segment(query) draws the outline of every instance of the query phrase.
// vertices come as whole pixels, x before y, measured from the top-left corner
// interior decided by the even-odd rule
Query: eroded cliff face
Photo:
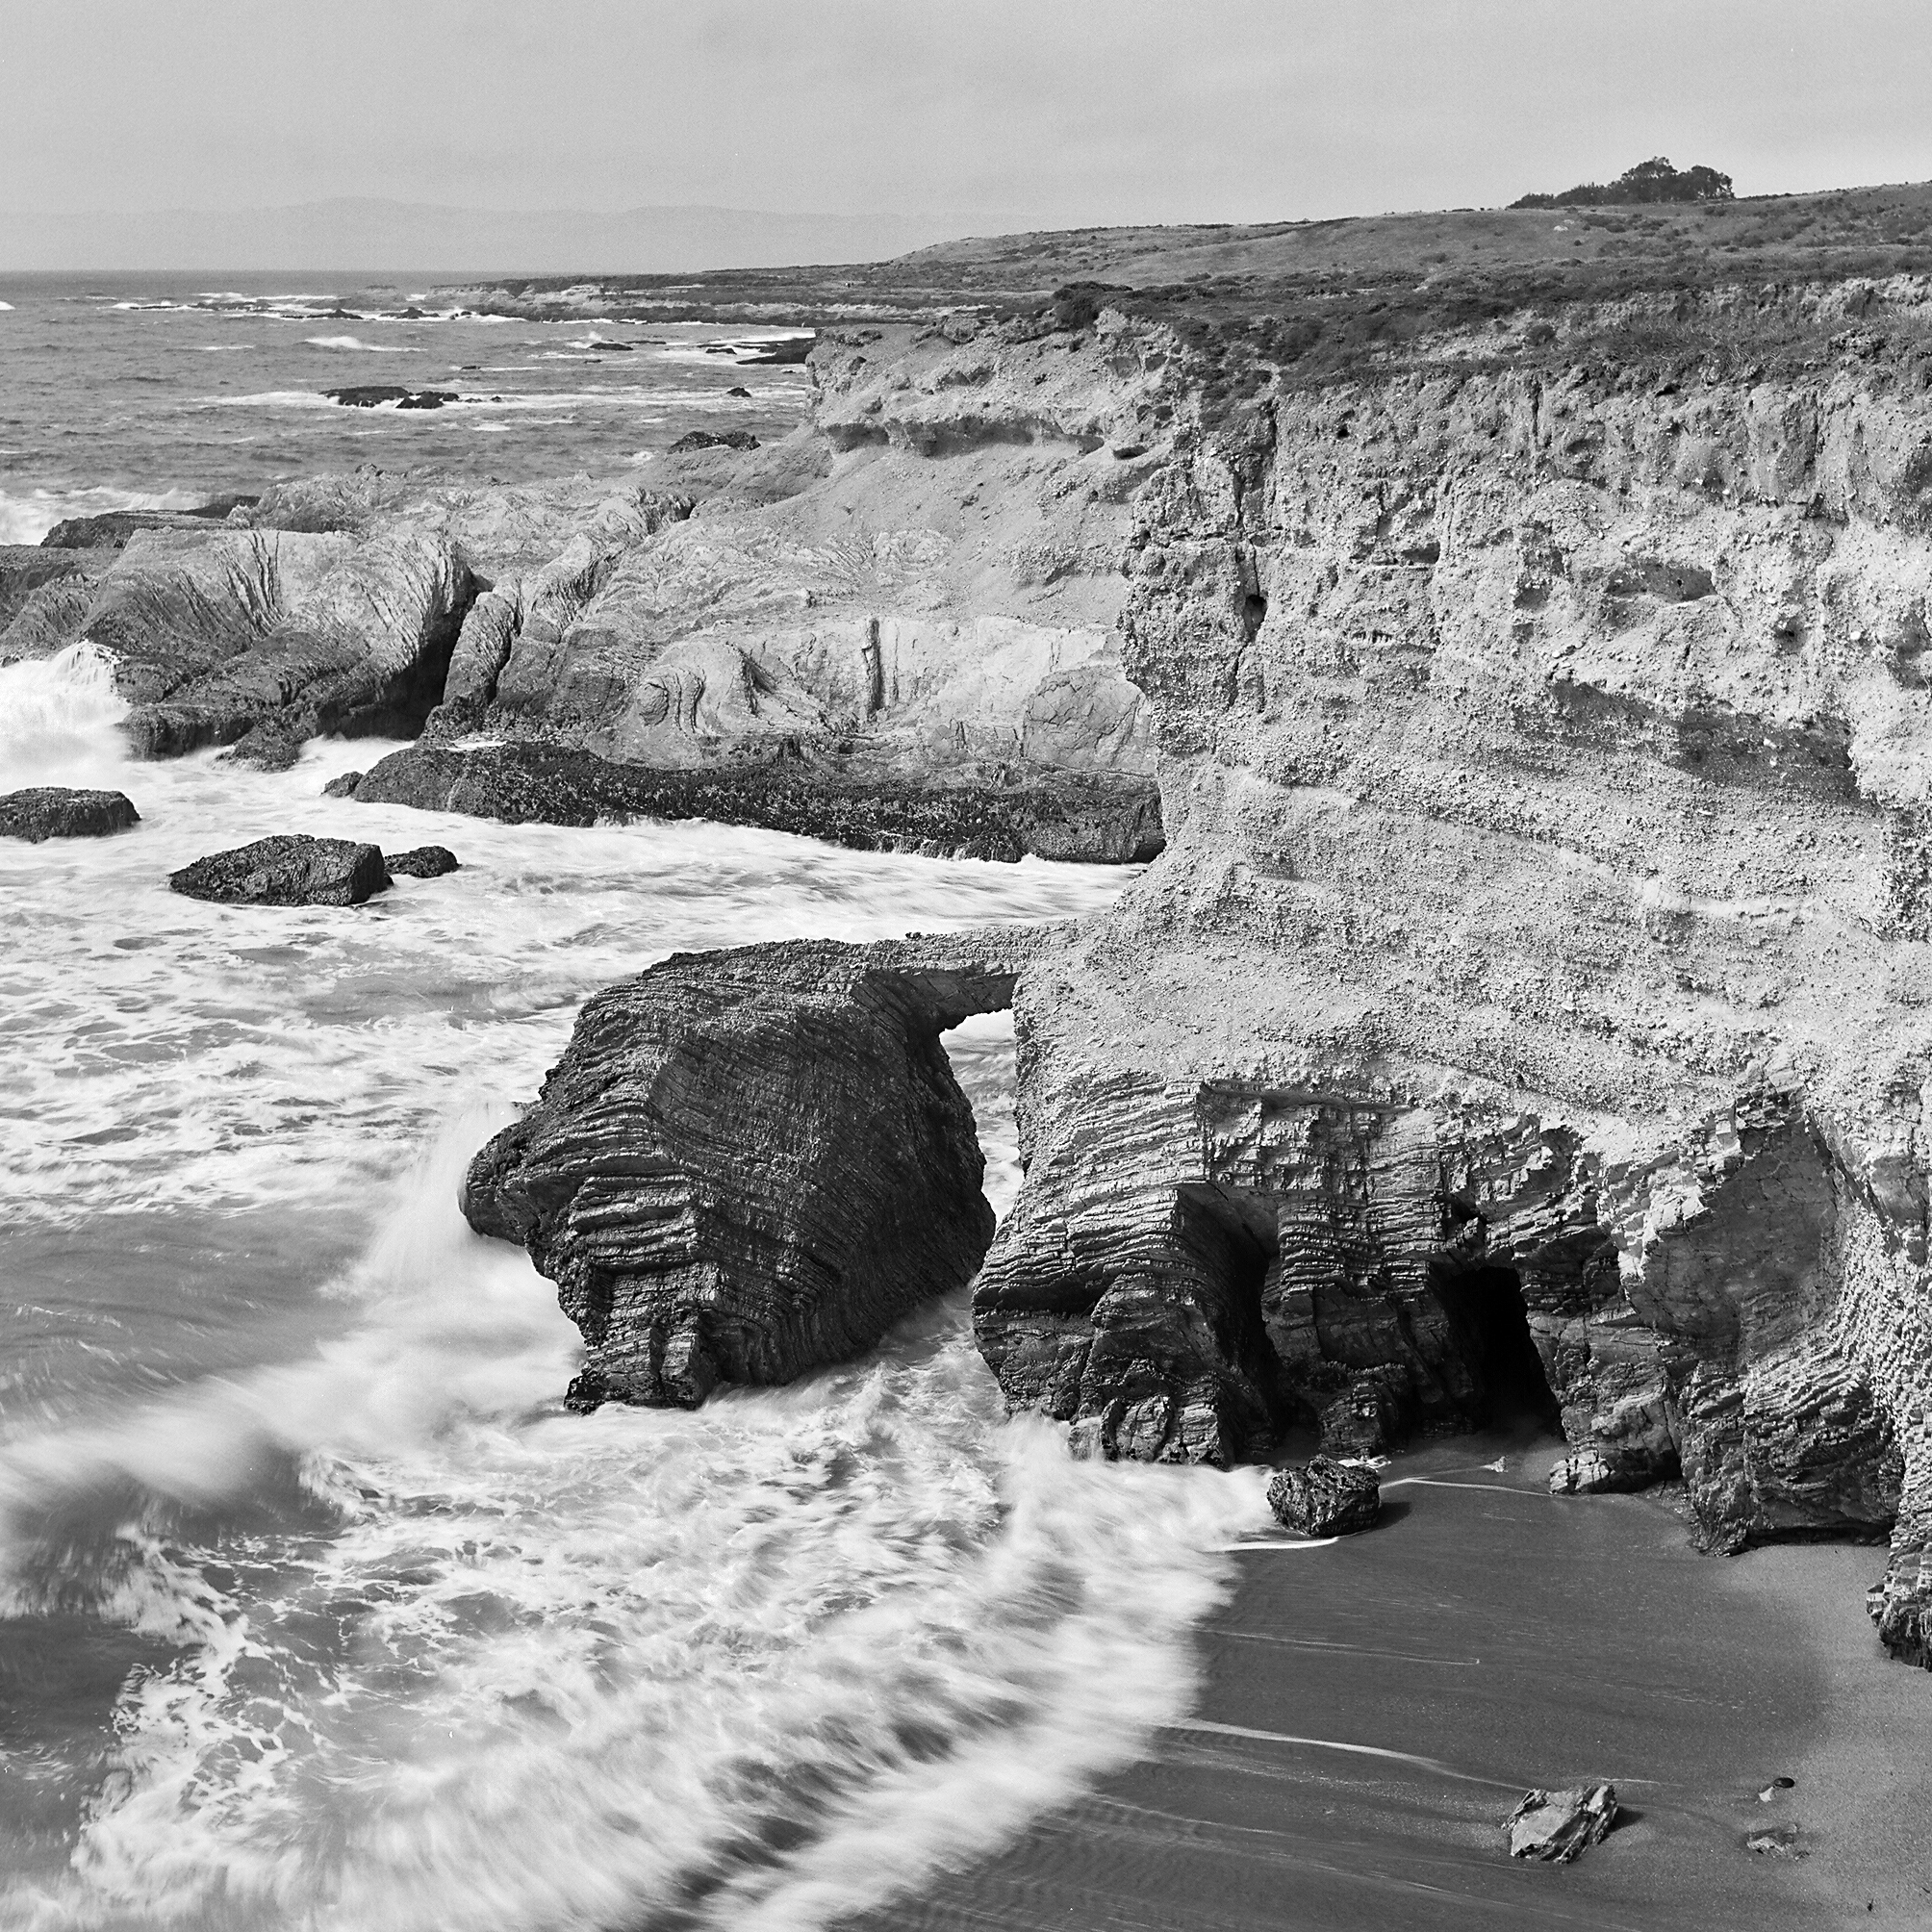
[[[1077,1442],[1104,1454],[1226,1461],[1303,1413],[1349,1447],[1478,1419],[1498,1399],[1549,1404],[1572,1444],[1559,1485],[1590,1490],[1683,1474],[1703,1537],[1723,1549],[1772,1536],[1894,1533],[1892,1567],[1872,1608],[1895,1650],[1925,1654],[1932,1470],[1925,1259],[1928,698],[1923,669],[1932,560],[1932,409],[1917,361],[1869,367],[1853,333],[1811,369],[1720,378],[1588,355],[1555,375],[1460,338],[1352,383],[1270,388],[1207,430],[1183,387],[1136,498],[1120,619],[1126,669],[1156,709],[1169,851],[1109,920],[1021,983],[1024,1194],[989,1256],[977,1304],[981,1345],[1013,1400],[1072,1419]],[[1863,324],[1922,318],[1923,289],[1851,291]]]

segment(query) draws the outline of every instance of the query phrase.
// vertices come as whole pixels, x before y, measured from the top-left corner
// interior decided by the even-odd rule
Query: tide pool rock
[[[1282,1470],[1271,1482],[1268,1493],[1269,1506],[1282,1524],[1309,1537],[1330,1537],[1373,1529],[1380,1514],[1379,1480],[1375,1469],[1367,1463],[1317,1456],[1302,1468]]]
[[[243,847],[206,856],[168,876],[170,890],[204,901],[288,906],[358,904],[389,887],[391,879],[379,848],[371,844],[291,834],[267,837]]]
[[[581,1411],[611,1401],[694,1408],[720,1385],[776,1385],[864,1349],[922,1302],[965,1286],[994,1231],[972,1110],[952,1072],[939,1034],[970,1014],[1008,1004],[1015,973],[999,955],[801,941],[706,954],[678,954],[590,999],[533,1108],[478,1152],[463,1185],[462,1209],[477,1232],[522,1242],[584,1336],[589,1356],[567,1399]]]
[[[1605,1837],[1616,1821],[1618,1807],[1614,1787],[1606,1781],[1563,1791],[1531,1790],[1525,1793],[1506,1824],[1510,1857],[1568,1864]]]
[[[52,838],[106,836],[126,829],[140,822],[140,815],[126,796],[119,791],[41,787],[19,790],[0,798],[0,835],[39,843]]]
[[[459,869],[459,861],[447,848],[430,845],[385,856],[385,864],[392,878],[402,876],[423,878],[439,877]]]

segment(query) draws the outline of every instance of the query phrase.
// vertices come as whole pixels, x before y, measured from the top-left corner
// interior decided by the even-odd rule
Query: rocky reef
[[[1014,979],[1011,961],[942,941],[929,949],[799,942],[672,958],[592,998],[533,1108],[478,1153],[463,1187],[463,1210],[478,1232],[523,1242],[586,1339],[589,1355],[569,1400],[583,1410],[609,1400],[693,1407],[720,1385],[776,1385],[862,1350],[927,1297],[962,1288],[978,1267],[994,1230],[972,1112],[938,1038],[971,1013],[1005,1006]]]

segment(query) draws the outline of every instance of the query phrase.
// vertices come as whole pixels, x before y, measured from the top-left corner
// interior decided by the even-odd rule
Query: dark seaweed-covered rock
[[[363,775],[352,795],[361,802],[403,804],[521,823],[588,826],[608,818],[702,819],[794,832],[862,850],[892,850],[1011,861],[1025,854],[1094,862],[1132,862],[1152,858],[1161,847],[1159,799],[1151,778],[1059,773],[1008,786],[934,782],[913,775],[849,771],[792,758],[672,770],[618,763],[561,747],[526,743],[460,750],[419,744],[391,754]]]
[[[730,431],[719,433],[703,431],[691,431],[670,445],[670,453],[675,454],[711,448],[728,448],[745,452],[761,446],[758,439],[748,431]]]
[[[530,1112],[481,1149],[466,1177],[462,1209],[479,1233],[522,1241],[586,1339],[589,1359],[569,1398],[579,1409],[611,1399],[656,1406],[696,1406],[718,1384],[775,1385],[864,1349],[920,1302],[965,1285],[994,1231],[974,1119],[938,1036],[969,1014],[1008,1004],[1015,974],[1008,961],[948,953],[937,940],[931,947],[800,942],[674,957],[592,998]]]
[[[268,837],[244,847],[206,856],[170,875],[168,884],[173,891],[208,902],[278,905],[352,905],[387,889],[391,881],[379,848],[371,844],[291,834]]]
[[[392,878],[400,876],[426,878],[441,877],[459,869],[459,862],[453,853],[441,846],[430,845],[385,856],[385,864]]]
[[[427,410],[438,409],[460,400],[458,393],[436,390],[412,391],[401,385],[377,384],[348,386],[323,391],[324,396],[342,406],[359,408],[372,408],[391,402],[402,410]]]
[[[1597,1843],[1614,1826],[1618,1809],[1614,1787],[1605,1781],[1593,1785],[1560,1791],[1532,1790],[1526,1792],[1506,1823],[1510,1857],[1569,1863]]]
[[[1379,1480],[1375,1468],[1365,1463],[1317,1456],[1302,1468],[1281,1470],[1270,1484],[1267,1502],[1283,1525],[1312,1538],[1362,1532],[1375,1526],[1380,1514]]]
[[[0,834],[38,843],[53,838],[106,836],[139,824],[140,815],[126,796],[117,791],[43,787],[20,790],[0,798]]]

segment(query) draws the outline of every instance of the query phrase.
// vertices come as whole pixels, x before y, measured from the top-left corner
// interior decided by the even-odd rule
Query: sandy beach
[[[1169,1733],[1157,1756],[890,1920],[896,1927],[1290,1928],[1440,1932],[1482,1927],[1634,1932],[1721,1927],[1921,1926],[1932,1921],[1932,1869],[1919,1823],[1932,1795],[1932,1679],[1885,1660],[1863,1613],[1862,1589],[1883,1563],[1879,1549],[1818,1545],[1767,1549],[1731,1561],[1698,1555],[1665,1497],[1552,1499],[1541,1487],[1551,1451],[1497,1438],[1433,1443],[1385,1469],[1385,1522],[1374,1534],[1327,1546],[1241,1550],[1233,1594],[1203,1634],[1207,1687],[1191,1727]],[[1616,1782],[1625,1819],[1604,1844],[1568,1868],[1512,1864],[1499,1826],[1525,1785],[1562,1786],[1599,1776]],[[1749,1837],[1788,1827],[1802,1857],[1751,1853]],[[1768,1803],[1756,1795],[1781,1775],[1795,1782]]]

